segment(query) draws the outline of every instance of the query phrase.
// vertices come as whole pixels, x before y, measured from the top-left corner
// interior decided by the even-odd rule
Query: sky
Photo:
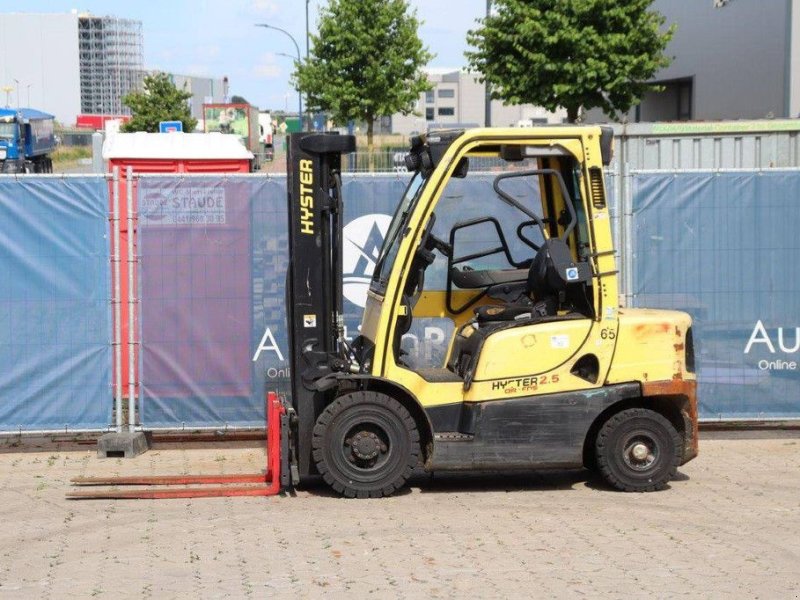
[[[255,23],[267,23],[286,30],[296,39],[302,55],[305,55],[305,0],[161,0],[118,1],[107,0],[0,0],[0,12],[59,13],[76,9],[81,12],[141,20],[143,25],[144,67],[182,74],[221,77],[227,75],[230,82],[230,95],[240,95],[259,108],[296,110],[297,94],[288,81],[294,64],[280,53],[296,55],[294,44],[287,36],[277,31],[256,27]],[[428,66],[439,68],[460,68],[465,67],[466,33],[485,12],[486,0],[409,0],[423,22],[419,36],[435,56]],[[326,0],[309,0],[309,28],[314,31],[319,7],[326,4]]]

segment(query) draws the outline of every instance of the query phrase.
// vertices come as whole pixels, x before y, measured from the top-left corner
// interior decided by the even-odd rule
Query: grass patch
[[[60,146],[50,155],[55,164],[73,162],[78,160],[92,157],[92,148],[89,146]]]

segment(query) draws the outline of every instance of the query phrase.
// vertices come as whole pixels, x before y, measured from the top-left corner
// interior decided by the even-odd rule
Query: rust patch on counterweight
[[[697,456],[699,451],[698,436],[698,419],[697,396],[696,392],[697,386],[696,380],[683,380],[680,374],[676,374],[672,380],[666,380],[651,382],[644,381],[641,385],[644,397],[665,396],[678,396],[685,397],[687,401],[682,410],[684,419],[690,430],[686,433],[683,463]]]

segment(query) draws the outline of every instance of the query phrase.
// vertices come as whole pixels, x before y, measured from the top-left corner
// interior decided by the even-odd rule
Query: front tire
[[[640,408],[632,408],[620,412],[610,417],[598,432],[595,444],[595,453],[598,470],[607,483],[619,490],[629,492],[646,492],[664,489],[677,472],[681,457],[681,438],[672,423],[662,415],[651,410]]]
[[[370,498],[388,496],[403,487],[418,462],[420,453],[419,434],[414,420],[406,409],[395,399],[382,393],[359,391],[340,396],[321,413],[313,430],[312,445],[313,457],[318,470],[325,480],[334,490],[347,497]]]

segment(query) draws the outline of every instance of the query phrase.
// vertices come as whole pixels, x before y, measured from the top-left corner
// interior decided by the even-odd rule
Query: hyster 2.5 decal
[[[510,394],[519,392],[536,391],[539,386],[558,383],[559,381],[559,374],[553,374],[551,375],[546,375],[532,376],[502,380],[492,382],[492,390],[501,390],[506,394]]]

